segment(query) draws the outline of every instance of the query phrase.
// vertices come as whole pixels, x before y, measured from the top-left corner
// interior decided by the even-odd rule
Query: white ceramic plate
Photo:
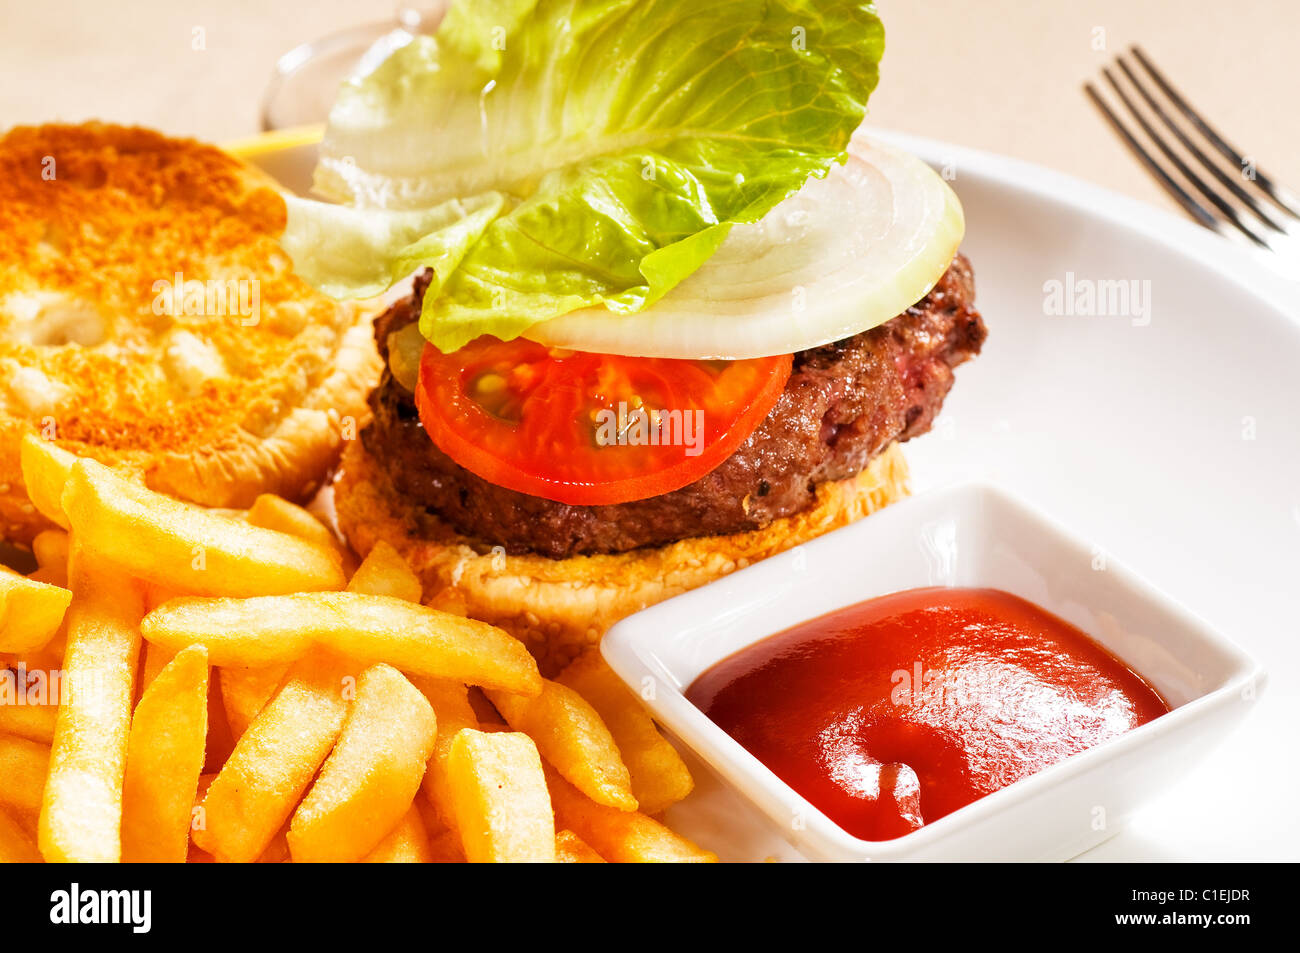
[[[966,210],[968,233],[962,249],[974,262],[980,307],[991,331],[983,355],[963,368],[933,432],[906,445],[916,492],[968,479],[985,479],[1012,491],[1129,566],[1247,649],[1270,674],[1270,688],[1233,739],[1137,815],[1127,829],[1084,856],[1086,860],[1300,860],[1299,762],[1295,746],[1300,704],[1300,287],[1285,282],[1243,250],[1162,211],[1035,166],[954,146],[871,131],[949,173]],[[730,856],[796,858],[791,850],[698,764],[699,790],[671,812],[670,822]],[[1046,282],[1068,282],[1134,281],[1149,290],[1150,314],[1048,314]],[[278,174],[295,183],[308,182],[314,149],[302,145],[268,154]]]

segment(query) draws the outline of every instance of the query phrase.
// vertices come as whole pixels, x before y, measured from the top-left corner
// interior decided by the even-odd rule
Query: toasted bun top
[[[216,504],[245,499],[257,491],[308,483],[305,474],[284,475],[298,453],[320,477],[321,447],[253,447],[254,442],[290,437],[299,444],[320,443],[322,428],[300,419],[303,409],[337,417],[361,412],[365,388],[377,373],[367,332],[355,333],[359,312],[317,292],[295,275],[278,239],[285,224],[285,205],[270,179],[213,146],[166,137],[150,130],[94,123],[15,128],[0,138],[0,493],[7,489],[19,432],[34,428],[78,453],[134,468],[159,489]],[[184,458],[205,458],[187,473]]]
[[[206,442],[237,419],[259,429],[277,401],[293,400],[304,388],[305,378],[325,371],[331,348],[304,347],[310,340],[325,345],[352,321],[352,314],[293,275],[291,261],[276,240],[285,223],[284,203],[263,178],[217,148],[140,129],[92,124],[14,129],[0,140],[0,414],[54,419],[60,439],[114,449],[174,448]],[[174,299],[177,273],[190,285],[189,307]]]

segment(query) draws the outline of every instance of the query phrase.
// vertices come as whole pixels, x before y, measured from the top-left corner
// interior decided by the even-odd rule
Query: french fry
[[[347,586],[349,592],[386,596],[416,603],[421,601],[422,585],[405,560],[390,544],[381,540],[375,544],[353,575]]]
[[[477,729],[479,724],[468,698],[467,685],[446,680],[412,676],[411,681],[424,695],[432,707],[437,720],[438,730],[432,754],[428,760],[422,784],[423,794],[432,807],[442,826],[455,829],[455,818],[446,761],[455,735],[464,728]]]
[[[303,507],[296,505],[275,494],[261,494],[255,500],[252,506],[248,509],[246,519],[252,525],[281,532],[314,542],[324,547],[338,550],[338,541],[330,529]]]
[[[300,658],[315,644],[368,664],[386,663],[403,672],[449,679],[522,694],[538,694],[542,684],[536,663],[523,644],[505,632],[486,623],[443,613],[391,597],[339,592],[320,592],[242,599],[177,599],[158,608],[145,619],[142,630],[146,639],[176,649],[199,642],[208,648],[213,665],[251,667],[268,666]]]
[[[39,813],[50,757],[50,747],[38,742],[9,735],[0,735],[0,807],[13,811],[17,816],[33,818]]]
[[[192,808],[204,762],[207,727],[209,675],[206,650],[200,645],[183,649],[161,670],[144,693],[133,714],[128,744],[122,806],[122,861],[127,862],[184,863],[188,850]]]
[[[556,849],[558,861],[568,863],[605,863],[604,859],[574,833],[568,830],[563,830],[556,833]]]
[[[202,595],[248,596],[341,589],[346,582],[335,551],[287,534],[231,520],[152,491],[121,476],[91,459],[78,459],[68,475],[62,503],[79,544],[141,579]]]
[[[435,808],[428,798],[417,796],[413,805],[419,812],[426,832],[431,840],[436,836],[448,830],[448,826],[439,816]]]
[[[454,830],[447,830],[430,838],[429,845],[430,863],[465,863],[466,861],[458,832]]]
[[[41,743],[48,747],[52,743],[58,709],[57,705],[43,704],[27,702],[23,704],[12,704],[0,703],[0,734],[6,734]]]
[[[592,801],[552,769],[548,769],[546,775],[558,826],[571,830],[602,857],[612,862],[716,862],[716,855],[702,849],[641,812],[624,812]]]
[[[295,862],[356,862],[368,855],[411,807],[433,747],[437,729],[434,713],[426,698],[397,670],[381,663],[364,671],[358,681],[356,694],[334,748],[321,769],[318,778],[294,814],[288,834],[290,853]]]
[[[57,633],[72,599],[72,593],[67,589],[7,572],[0,572],[0,652],[23,653],[40,649],[50,642]]]
[[[289,862],[291,858],[287,837],[287,830],[283,828],[276,833],[267,846],[257,858],[256,863],[280,863]]]
[[[64,529],[68,529],[70,524],[62,507],[62,496],[68,476],[77,456],[34,434],[27,434],[20,445],[20,467],[28,497],[38,512]]]
[[[202,805],[202,826],[196,826],[192,834],[198,846],[222,862],[251,862],[260,857],[286,821],[337,739],[348,709],[342,686],[353,670],[350,662],[324,653],[314,653],[293,666],[282,688],[242,735],[226,763],[211,784]]]
[[[471,862],[555,862],[555,822],[540,757],[532,740],[520,732],[487,733],[465,728],[457,733],[449,753],[449,771],[457,823],[465,858]]]
[[[412,805],[394,827],[362,861],[366,863],[433,863],[433,857],[424,823],[416,806]]]
[[[143,662],[141,666],[139,690],[142,696],[160,672],[170,663],[177,653],[166,647],[152,644],[146,642],[143,646]]]
[[[136,669],[140,649],[139,622],[144,610],[142,590],[132,579],[75,546],[69,572],[75,596],[68,611],[62,692],[40,818],[39,847],[46,861],[116,862],[120,857],[120,828],[124,771]]]
[[[441,831],[454,825],[449,793],[446,787],[446,755],[456,732],[463,728],[476,728],[478,723],[467,700],[467,686],[457,682],[411,675],[410,680],[425,696],[434,710],[438,727],[433,752],[428,760],[422,784],[426,801],[437,823],[433,829],[420,822],[426,841],[424,854],[428,855],[427,841],[429,830]],[[350,579],[347,592],[387,596],[415,603],[421,602],[422,585],[403,557],[387,541],[379,540],[374,546]],[[426,856],[418,862],[432,862],[431,856]],[[377,862],[374,855],[367,862]]]
[[[4,810],[0,808],[0,864],[11,863],[39,863],[42,859],[35,843],[19,823]]]
[[[65,621],[53,639],[46,643],[42,648],[10,656],[13,666],[24,665],[29,673],[40,672],[44,674],[47,686],[52,685],[56,673],[61,670],[66,647],[66,624],[67,616],[65,612]],[[34,689],[29,688],[29,697]]]
[[[211,663],[223,671],[236,668],[257,669],[286,668],[311,653],[314,634],[299,616],[297,602],[284,602],[294,597],[278,597],[274,604],[262,600],[212,599],[186,597],[169,601],[148,614],[142,622],[142,634],[147,642],[175,651],[192,644],[203,644],[208,651]],[[255,630],[250,625],[263,626]]]
[[[193,841],[193,833],[202,828],[206,827],[206,810],[202,805],[216,773],[207,772],[206,766],[204,772],[200,774],[191,808],[191,838],[187,855],[187,862],[215,862],[211,855],[199,848]]]
[[[204,772],[214,774],[219,771],[233,750],[236,739],[232,735],[218,685],[214,684],[215,670],[210,668],[209,673],[208,701],[207,710],[208,729],[205,755]]]
[[[64,589],[68,588],[66,573],[58,571],[51,567],[39,567],[25,577],[31,581]]]
[[[470,685],[468,693],[469,702],[479,722],[479,727],[483,730],[491,730],[508,727],[500,713],[488,699],[481,688]]]
[[[545,679],[542,692],[535,697],[527,698],[494,691],[486,691],[487,696],[513,729],[524,732],[532,738],[542,756],[566,778],[595,801],[625,811],[637,810],[637,802],[632,793],[629,773],[610,732],[593,707],[571,688]]]
[[[64,694],[66,681],[63,663],[65,626],[53,640],[40,650],[8,656],[0,667],[0,712],[10,711],[0,715],[0,732],[7,731],[28,738],[29,731],[4,728],[4,724],[40,726],[47,723],[50,714],[33,712],[34,709],[56,709]],[[32,740],[53,741],[42,737],[36,737]]]
[[[228,667],[219,670],[218,681],[223,705],[232,735],[238,739],[264,707],[275,696],[289,669],[289,662],[260,668],[240,668]]]
[[[37,533],[32,542],[32,550],[43,575],[42,580],[67,589],[67,572],[69,549],[69,534],[63,529],[50,529]]]
[[[611,733],[631,777],[631,790],[638,802],[638,809],[646,814],[657,815],[669,806],[685,798],[693,788],[693,781],[686,765],[676,750],[660,733],[649,713],[632,692],[604,661],[595,648],[589,650],[568,666],[555,680],[578,692],[598,713]]]

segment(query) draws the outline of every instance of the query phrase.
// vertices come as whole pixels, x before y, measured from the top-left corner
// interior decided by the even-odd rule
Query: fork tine
[[[1149,172],[1184,209],[1205,227],[1221,233],[1223,229],[1222,223],[1207,209],[1199,203],[1171,177],[1164,170],[1144,148],[1100,95],[1091,82],[1085,82],[1084,87],[1085,92],[1130,150]]]
[[[1150,109],[1176,137],[1189,152],[1226,188],[1243,203],[1264,223],[1278,232],[1286,233],[1286,227],[1279,223],[1268,210],[1236,181],[1234,176],[1228,174],[1201,149],[1192,140],[1157,101],[1122,57],[1117,57],[1116,62]]]
[[[1213,128],[1200,115],[1154,65],[1141,48],[1136,44],[1129,48],[1145,70],[1174,105],[1222,155],[1240,169],[1248,165],[1248,160]],[[1300,218],[1300,197],[1255,167],[1253,182],[1278,205],[1293,216]]]
[[[1103,68],[1103,74],[1131,115],[1149,138],[1187,181],[1191,183],[1225,218],[1250,240],[1264,248],[1271,250],[1272,246],[1241,218],[1236,210],[1190,168],[1153,128],[1118,82],[1109,68]]]

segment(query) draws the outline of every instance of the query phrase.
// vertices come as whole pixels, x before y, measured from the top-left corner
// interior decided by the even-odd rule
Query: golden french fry
[[[146,641],[175,651],[192,644],[202,644],[208,649],[210,662],[222,670],[239,668],[256,669],[287,668],[291,663],[308,655],[313,647],[313,632],[302,623],[296,602],[285,602],[283,596],[268,604],[264,600],[214,599],[187,597],[171,600],[149,613],[142,623],[142,634]],[[264,627],[255,631],[249,624],[259,624]]]
[[[27,434],[20,445],[20,466],[27,494],[36,510],[48,519],[66,530],[70,525],[62,506],[62,496],[68,476],[77,456],[34,434]]]
[[[364,859],[364,863],[433,863],[433,854],[430,848],[429,839],[420,812],[413,804],[394,827]]]
[[[263,667],[300,658],[316,644],[368,664],[386,663],[404,672],[448,679],[524,694],[537,694],[542,686],[536,663],[523,644],[504,631],[486,623],[443,613],[391,597],[339,592],[320,592],[242,599],[175,599],[146,616],[142,629],[146,639],[175,649],[199,642],[208,648],[212,662],[219,666]]]
[[[35,843],[21,825],[4,810],[0,808],[0,864],[11,863],[40,863],[42,859]]]
[[[448,825],[443,822],[434,806],[429,800],[427,796],[422,797],[417,796],[414,802],[414,806],[419,812],[426,832],[431,839],[448,830]],[[443,733],[439,730],[439,737]]]
[[[68,589],[3,571],[0,575],[0,652],[13,653],[24,653],[42,648],[56,636],[73,596]]]
[[[37,533],[32,542],[32,549],[43,576],[42,580],[67,589],[67,572],[69,548],[69,534],[63,529],[50,529]]]
[[[429,845],[430,863],[465,863],[466,861],[458,832],[454,830],[447,830],[430,838]]]
[[[455,820],[447,769],[447,757],[456,733],[465,728],[477,729],[480,725],[468,698],[468,688],[464,684],[446,680],[411,676],[411,681],[424,695],[432,707],[437,720],[438,730],[432,754],[428,760],[422,784],[425,797],[433,809],[442,827],[454,828]]]
[[[343,687],[353,668],[349,662],[325,653],[314,653],[293,666],[282,688],[242,735],[224,766],[210,785],[201,807],[201,822],[195,825],[193,837],[198,846],[223,862],[250,862],[259,858],[286,821],[337,739],[348,709]]]
[[[0,735],[0,806],[11,810],[22,817],[35,817],[39,812],[49,764],[50,748],[46,745],[27,739],[9,735]]]
[[[488,699],[481,688],[469,685],[468,700],[479,722],[479,728],[486,731],[509,728],[499,712]]]
[[[335,551],[290,535],[217,516],[203,509],[152,491],[117,474],[95,461],[80,458],[71,468],[62,502],[79,544],[144,580],[201,595],[249,596],[308,591],[341,589],[346,582]]]
[[[222,701],[233,738],[238,739],[270,700],[275,696],[289,669],[289,662],[258,668],[240,668],[228,667],[219,670],[218,679]]]
[[[262,494],[257,497],[247,513],[247,521],[252,525],[288,534],[308,541],[334,552],[341,557],[339,542],[331,530],[307,510],[273,494]]]
[[[40,650],[16,655],[6,655],[0,662],[0,735],[13,735],[48,746],[55,738],[55,720],[59,714],[59,699],[62,682],[62,638],[56,637]]]
[[[39,567],[25,577],[34,582],[68,589],[66,573],[60,572],[52,568]]]
[[[405,560],[389,543],[381,540],[377,542],[352,576],[347,587],[348,592],[387,596],[416,603],[421,601],[422,585]]]
[[[558,862],[575,863],[605,863],[605,860],[575,834],[568,830],[563,830],[556,833],[556,844],[557,858]]]
[[[693,781],[686,765],[676,750],[660,733],[649,713],[632,692],[604,661],[595,648],[589,650],[568,666],[555,680],[578,692],[598,713],[611,733],[631,777],[631,790],[638,802],[638,809],[645,814],[656,815],[672,804],[684,799],[693,789]]]
[[[3,701],[3,688],[0,688],[0,734],[6,734],[41,743],[48,747],[52,743],[58,709],[57,705],[34,703],[29,701],[21,704],[11,704]]]
[[[352,862],[362,860],[410,809],[433,748],[437,729],[434,712],[426,698],[397,670],[381,663],[362,672],[356,693],[334,749],[325,762],[316,781],[293,816],[287,837],[294,862]]]
[[[278,863],[289,862],[291,858],[287,837],[287,829],[280,829],[275,835],[265,849],[256,859],[256,863]]]
[[[456,734],[449,753],[448,764],[456,818],[465,857],[469,862],[555,862],[555,822],[541,762],[536,746],[527,735],[517,732],[487,733],[465,728]]]
[[[177,653],[166,647],[145,642],[142,648],[143,656],[138,688],[141,694],[147,690],[157,676],[173,659]]]
[[[203,772],[215,774],[221,769],[234,747],[236,739],[232,736],[224,705],[217,686],[213,684],[213,679],[217,677],[214,670],[210,668],[209,677],[208,706],[208,731]]]
[[[624,812],[593,801],[570,784],[553,769],[548,769],[546,774],[558,826],[571,830],[602,857],[611,862],[717,862],[716,855],[702,849],[641,812]]]
[[[631,791],[630,776],[611,733],[593,707],[571,688],[545,679],[542,692],[535,697],[527,698],[494,691],[486,691],[487,696],[513,729],[524,732],[532,738],[544,758],[566,778],[596,802],[627,811],[637,810],[637,802]]]
[[[40,818],[39,847],[46,861],[117,862],[120,857],[120,829],[123,779],[136,669],[140,648],[139,623],[144,609],[142,591],[133,579],[76,546],[71,554],[70,577],[75,594],[67,615],[67,635],[59,709]]]
[[[133,714],[128,744],[122,806],[122,861],[127,862],[184,863],[188,850],[192,807],[204,761],[207,724],[209,675],[206,650],[200,645],[183,649],[161,670],[144,693]]]
[[[436,592],[429,598],[422,601],[429,607],[460,616],[469,616],[468,605],[464,593],[454,587],[448,586]]]

